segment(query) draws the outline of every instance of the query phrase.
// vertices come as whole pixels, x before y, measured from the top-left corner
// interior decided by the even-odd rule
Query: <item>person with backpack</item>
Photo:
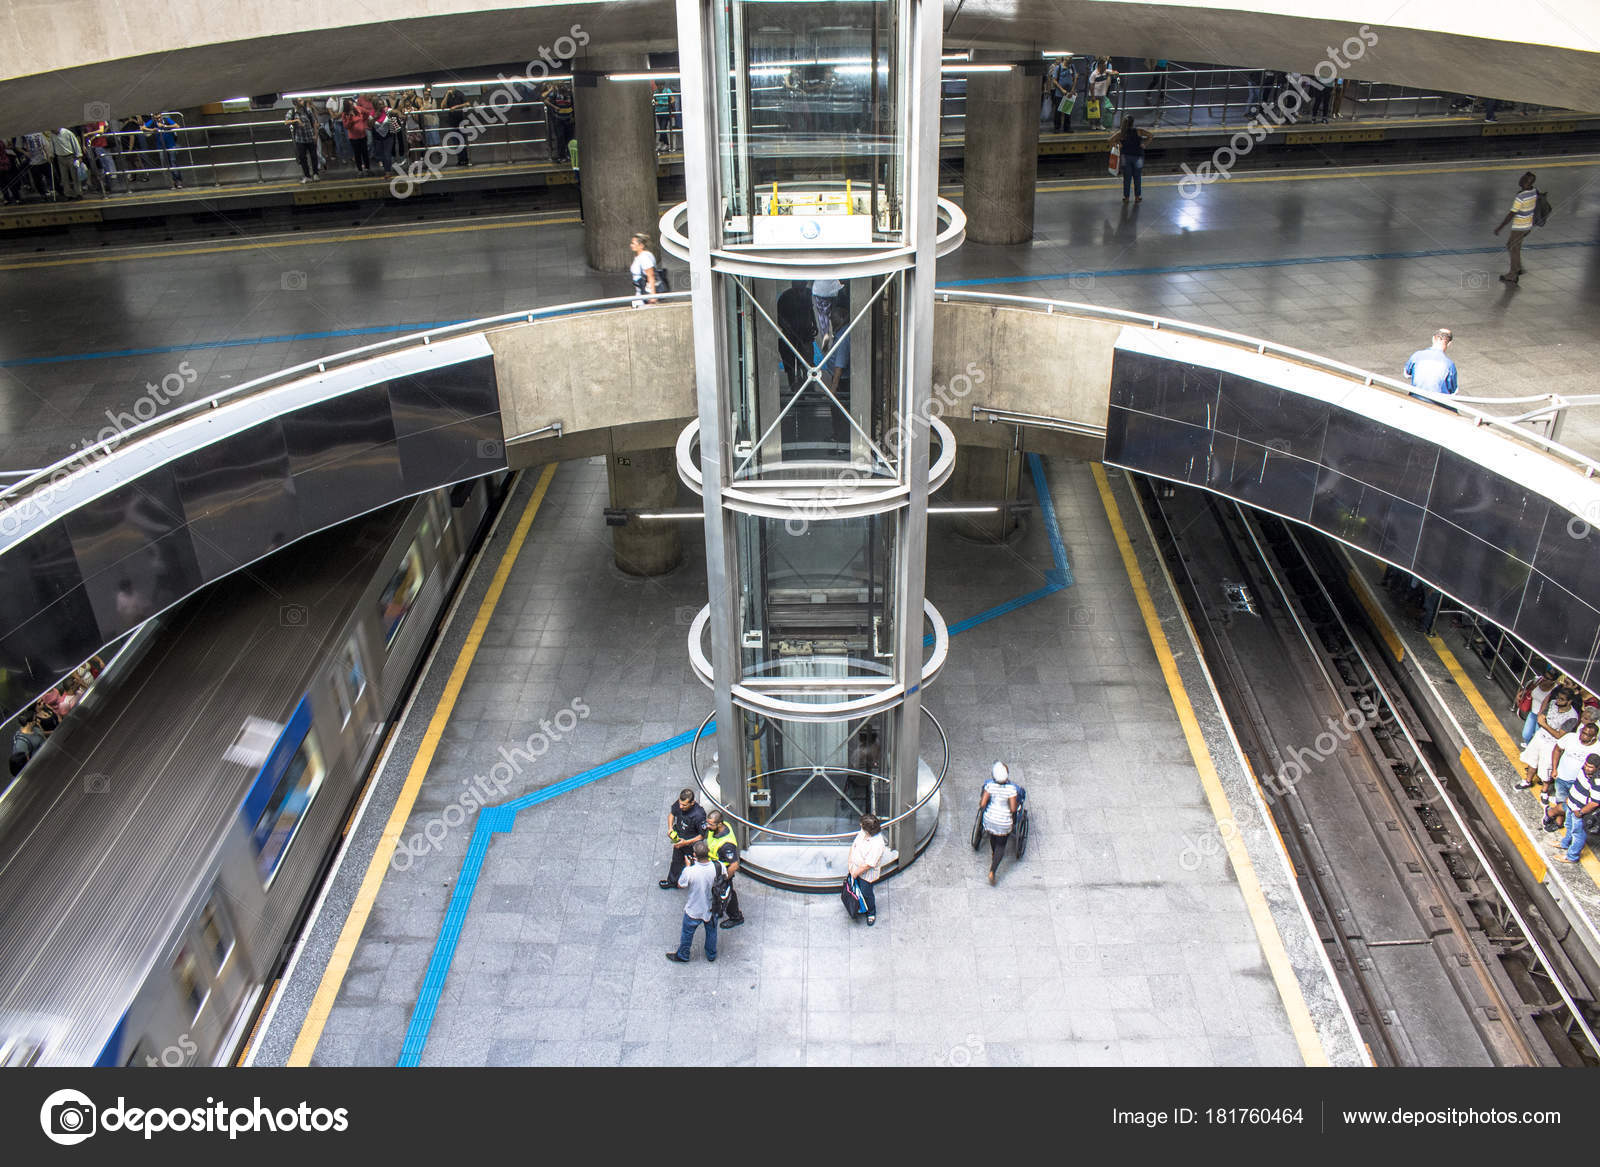
[[[1020,803],[1020,788],[1010,780],[1008,766],[997,760],[992,767],[990,780],[985,783],[979,802],[984,832],[988,835],[991,849],[991,862],[987,880],[991,886],[995,885],[997,872],[1006,850]]]
[[[721,927],[726,930],[738,927],[746,922],[732,884],[739,867],[739,851],[733,829],[725,820],[721,811],[714,810],[707,815],[706,843],[710,860],[721,869],[713,887],[713,911],[722,916]]]
[[[10,773],[14,778],[44,743],[46,735],[36,713],[28,718],[13,735],[9,760]]]
[[[375,168],[381,174],[387,174],[390,169],[401,133],[399,116],[395,114],[384,97],[378,97],[374,105],[374,115],[369,128]]]
[[[1101,56],[1088,77],[1088,92],[1089,98],[1086,109],[1086,118],[1103,131],[1115,113],[1109,91],[1120,74],[1112,65],[1109,56]]]
[[[308,98],[296,98],[283,119],[290,129],[298,163],[302,171],[302,185],[316,180],[321,176],[317,147],[317,127],[315,115]]]
[[[1054,132],[1059,133],[1070,130],[1071,115],[1075,105],[1075,93],[1077,78],[1069,57],[1062,54],[1048,69],[1046,75],[1047,92],[1052,111]]]
[[[665,953],[667,960],[678,963],[690,963],[694,933],[704,924],[706,928],[704,944],[706,960],[713,963],[717,958],[718,930],[713,909],[713,886],[718,878],[719,866],[710,859],[707,843],[702,839],[694,844],[692,854],[687,857],[687,865],[679,877],[677,886],[689,890],[689,896],[684,908],[679,945],[676,950]]]
[[[1530,171],[1523,174],[1519,180],[1519,189],[1506,216],[1494,230],[1496,236],[1510,224],[1510,231],[1506,246],[1509,258],[1509,273],[1499,276],[1500,282],[1517,285],[1523,271],[1520,256],[1526,238],[1535,224],[1541,196],[1535,188],[1536,175]]]
[[[632,303],[635,308],[643,307],[647,296],[653,304],[655,296],[670,289],[667,283],[664,269],[658,267],[656,257],[651,249],[649,236],[643,233],[634,233],[629,241],[634,257],[629,269],[636,295]]]
[[[664,890],[671,890],[679,886],[679,879],[692,847],[704,839],[708,815],[698,804],[692,789],[684,788],[668,809],[668,836],[673,848],[667,878],[658,881],[658,887]]]

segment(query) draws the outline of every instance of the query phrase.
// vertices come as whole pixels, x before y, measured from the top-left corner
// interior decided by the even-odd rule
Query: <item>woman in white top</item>
[[[1580,718],[1580,711],[1574,707],[1572,691],[1558,687],[1538,719],[1538,730],[1520,755],[1526,771],[1525,780],[1517,784],[1517,789],[1527,789],[1541,782],[1550,769],[1553,754],[1557,741],[1576,725]]]
[[[634,258],[630,266],[630,273],[637,297],[649,296],[653,298],[657,292],[656,259],[651,249],[649,237],[641,233],[636,233],[631,237],[630,245]],[[644,302],[643,298],[634,298],[633,307],[642,307]]]
[[[1544,712],[1546,704],[1558,686],[1559,680],[1559,670],[1548,667],[1538,679],[1519,691],[1517,698],[1518,712],[1522,701],[1526,697],[1529,702],[1520,742],[1525,746],[1531,741],[1537,730],[1537,718]]]
[[[996,874],[1007,847],[1019,801],[1019,788],[1010,781],[1008,769],[1003,762],[996,761],[993,766],[991,779],[985,784],[980,800],[983,828],[989,837],[991,848],[991,864],[987,881],[993,886],[996,881]]]
[[[855,880],[867,908],[866,922],[870,927],[876,922],[876,908],[873,884],[882,876],[882,865],[897,857],[897,853],[890,850],[881,832],[881,823],[877,816],[868,813],[860,818],[860,830],[852,842],[847,860],[849,873]]]

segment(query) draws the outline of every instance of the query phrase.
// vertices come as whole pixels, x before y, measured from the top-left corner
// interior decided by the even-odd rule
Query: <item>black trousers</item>
[[[739,906],[736,889],[733,885],[736,877],[730,877],[730,884],[728,897],[726,903],[725,920],[737,922],[742,921],[744,918]]]
[[[680,876],[687,865],[688,848],[673,847],[667,879],[675,886]]]
[[[315,142],[295,142],[297,160],[305,178],[312,178],[318,174],[317,147]]]
[[[991,861],[990,872],[997,871],[1005,854],[1009,839],[1009,834],[1002,835],[990,834],[989,838],[991,849]]]

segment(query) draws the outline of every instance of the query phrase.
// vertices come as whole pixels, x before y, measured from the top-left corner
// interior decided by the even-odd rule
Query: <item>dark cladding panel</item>
[[[1219,433],[1215,439],[1206,486],[1249,504],[1301,521],[1309,522],[1316,490],[1318,466],[1275,450]]]
[[[309,531],[348,519],[404,496],[406,491],[400,469],[387,383],[368,387],[316,405],[306,407],[281,418],[302,530]]]
[[[1424,515],[1423,509],[1371,486],[1324,468],[1318,472],[1316,495],[1311,514],[1311,523],[1337,537],[1401,567],[1412,568]]]
[[[1117,349],[1113,358],[1110,404],[1185,422],[1195,426],[1208,427],[1214,422],[1220,374],[1218,370]]]
[[[493,472],[506,467],[492,358],[486,358],[395,380],[388,387],[403,476],[408,491],[418,492],[451,482]]]
[[[1417,506],[1426,506],[1438,458],[1438,447],[1422,439],[1342,409],[1333,409],[1329,418],[1322,459],[1322,464],[1346,477],[1377,488]]]
[[[1199,485],[1204,483],[1210,439],[1209,430],[1112,406],[1108,413],[1105,461],[1154,475]]]
[[[1600,609],[1600,531],[1588,519],[1561,506],[1551,505],[1532,563],[1536,570],[1592,606]]]
[[[163,467],[150,471],[134,483],[111,492],[71,512],[66,521],[90,600],[106,640],[125,632],[202,585],[202,580],[172,469]]]
[[[1428,505],[1430,511],[1473,533],[1479,538],[1528,563],[1532,562],[1551,504],[1544,496],[1526,489],[1482,466],[1447,449],[1441,449],[1438,468]]]
[[[56,680],[83,662],[116,637],[102,633],[85,588],[79,586],[20,626],[0,638],[0,699],[8,712],[19,710],[23,704],[52,686]]]
[[[1430,512],[1425,518],[1416,561],[1415,572],[1507,628],[1513,628],[1531,570],[1526,563],[1479,539]]]
[[[1575,677],[1582,677],[1594,670],[1596,642],[1600,635],[1600,611],[1535,572],[1531,576],[1522,608],[1511,630],[1563,671]]]
[[[278,548],[303,534],[289,473],[287,452],[280,422],[275,418],[182,457],[172,465],[178,489],[190,525],[197,562],[204,579],[213,580]]]
[[[65,523],[59,520],[47,525],[0,556],[0,637],[7,635],[25,623],[40,611],[56,603],[80,587],[83,577]]]
[[[1225,434],[1310,462],[1320,462],[1330,408],[1327,403],[1229,373],[1223,373],[1216,427],[1219,438]]]

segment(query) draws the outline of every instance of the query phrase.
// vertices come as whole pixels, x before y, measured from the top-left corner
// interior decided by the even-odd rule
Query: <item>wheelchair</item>
[[[1029,829],[1029,817],[1026,805],[1026,790],[1018,784],[1018,807],[1013,818],[1013,828],[1011,834],[1011,842],[1015,857],[1020,860],[1024,855],[1027,847]],[[980,807],[976,813],[970,840],[973,851],[979,851],[985,838],[983,827],[983,811]]]

